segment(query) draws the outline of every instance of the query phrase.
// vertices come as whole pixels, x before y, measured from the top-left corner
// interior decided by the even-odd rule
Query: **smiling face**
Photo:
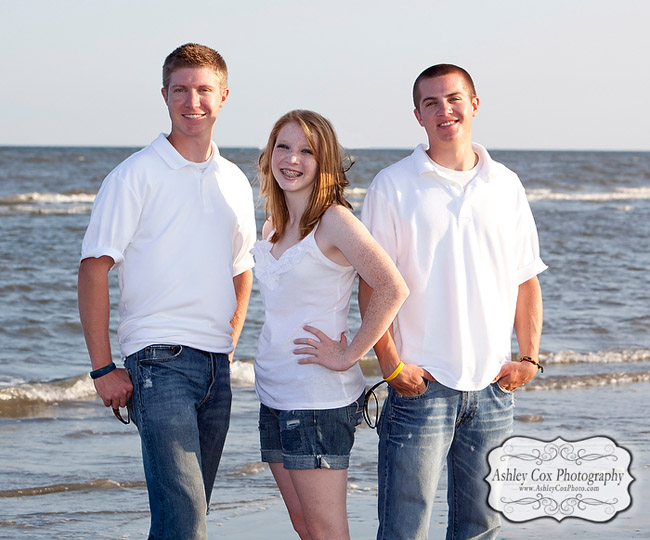
[[[184,156],[183,150],[190,145],[200,144],[209,147],[214,125],[220,109],[224,104],[229,92],[216,73],[208,67],[184,67],[175,70],[171,75],[168,88],[162,88],[162,94],[168,108],[172,124],[172,128],[169,138],[170,143]]]
[[[471,134],[472,120],[478,111],[479,98],[471,94],[463,77],[457,73],[448,74],[420,81],[418,89],[419,101],[414,113],[419,123],[426,130],[431,148],[441,144],[446,146],[471,144]]]
[[[307,199],[312,191],[318,172],[318,163],[307,138],[301,126],[293,121],[286,124],[280,129],[274,146],[271,158],[271,170],[276,182],[286,195],[290,193],[303,194]],[[318,146],[318,140],[313,141]]]

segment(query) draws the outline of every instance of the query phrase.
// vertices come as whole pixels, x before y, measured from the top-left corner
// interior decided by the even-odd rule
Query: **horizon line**
[[[49,149],[71,149],[75,148],[84,149],[121,149],[138,150],[148,146],[149,143],[142,145],[112,145],[91,144],[81,145],[59,144],[0,144],[0,149],[38,148]],[[489,151],[506,152],[582,152],[605,153],[609,152],[614,153],[649,153],[650,149],[608,149],[586,148],[507,148],[487,147]],[[345,151],[351,151],[360,150],[365,151],[369,150],[388,151],[412,151],[415,147],[374,146],[376,147],[343,147]],[[264,149],[249,145],[244,146],[219,146],[219,150],[254,150],[260,152]]]

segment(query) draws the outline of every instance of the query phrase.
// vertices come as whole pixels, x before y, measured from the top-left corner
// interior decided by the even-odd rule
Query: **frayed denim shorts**
[[[285,468],[294,470],[327,468],[332,469],[348,469],[350,454],[354,441],[355,427],[361,423],[364,398],[364,393],[354,402],[341,408],[318,410],[282,410],[272,409],[262,404],[260,408],[259,425],[262,462],[283,463]]]

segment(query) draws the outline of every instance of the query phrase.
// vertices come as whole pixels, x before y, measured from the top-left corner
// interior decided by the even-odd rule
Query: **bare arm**
[[[520,354],[538,360],[543,320],[543,310],[541,288],[536,276],[519,285],[515,316],[514,327],[517,338]],[[538,368],[530,362],[509,362],[503,365],[500,372],[495,379],[505,389],[512,390],[531,380],[537,374]]]
[[[253,276],[252,270],[248,270],[232,278],[236,296],[237,306],[233,317],[231,320],[233,347],[233,351],[229,356],[231,361],[237,344],[242,331],[248,306],[252,288]]]
[[[81,322],[93,370],[109,365],[112,361],[109,332],[110,305],[108,279],[108,273],[114,263],[113,259],[107,256],[97,258],[87,258],[82,261],[79,268],[78,281],[78,303]],[[94,380],[95,387],[105,406],[114,408],[125,407],[133,389],[129,376],[125,369],[119,368]]]
[[[362,223],[343,207],[331,207],[322,218],[317,235],[317,240],[325,253],[342,255],[355,269],[364,280],[372,284],[373,289],[362,318],[362,324],[349,346],[344,335],[339,342],[333,341],[317,329],[310,327],[305,327],[319,339],[298,339],[294,343],[309,346],[293,351],[297,354],[310,354],[311,358],[300,360],[300,363],[317,363],[336,370],[347,370],[369,350],[390,326],[399,308],[408,295],[408,290],[403,279],[386,253],[375,241]]]
[[[419,395],[426,389],[424,379],[432,381],[435,380],[427,371],[414,364],[405,364],[398,376],[389,383],[394,388],[401,394],[407,396]],[[383,334],[374,346],[374,350],[378,360],[383,378],[390,376],[399,365],[400,360],[393,337],[391,329]],[[359,303],[360,311],[363,317],[368,305],[372,292],[372,288],[364,280],[360,279],[359,284]]]

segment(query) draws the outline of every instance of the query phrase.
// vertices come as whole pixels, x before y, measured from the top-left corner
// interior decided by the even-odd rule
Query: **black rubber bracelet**
[[[105,375],[116,369],[116,366],[114,362],[110,362],[112,363],[101,368],[94,370],[90,372],[90,376],[92,379],[96,379]]]

